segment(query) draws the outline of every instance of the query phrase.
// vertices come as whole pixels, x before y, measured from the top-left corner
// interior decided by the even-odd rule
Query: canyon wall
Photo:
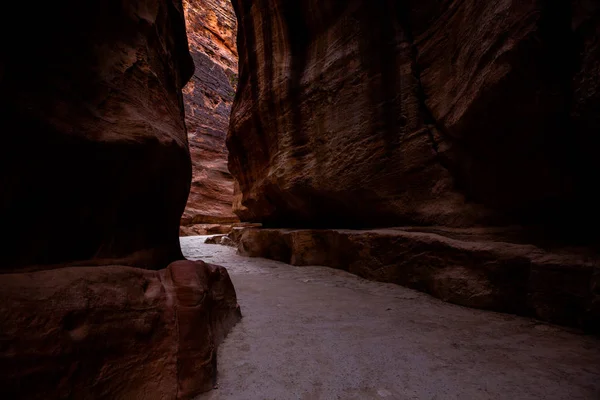
[[[3,35],[1,97],[3,144],[0,148],[0,180],[2,184],[1,220],[5,233],[1,270],[7,270],[36,265],[46,265],[95,260],[147,268],[161,268],[182,257],[178,240],[179,220],[184,208],[190,186],[191,166],[186,134],[181,89],[193,73],[194,67],[188,50],[180,4],[172,1],[131,0],[119,5],[94,0],[87,6],[77,6],[75,1],[36,8],[35,13],[28,13],[33,28],[31,34],[39,34],[35,52],[24,40],[13,39],[8,31]]]
[[[182,225],[207,224],[224,224],[239,221],[232,209],[233,191],[233,179],[227,168],[227,150],[225,144],[230,112],[237,82],[236,17],[230,0],[184,0],[184,7],[190,51],[196,67],[195,73],[183,90],[188,137],[192,159],[192,182],[190,195],[181,221]],[[189,228],[182,228],[182,232]]]
[[[241,254],[275,259],[296,265],[323,265],[346,270],[366,278],[408,286],[460,305],[533,316],[546,321],[600,331],[599,194],[593,185],[600,169],[595,152],[600,140],[600,6],[593,0],[554,1],[540,0],[487,2],[474,0],[330,1],[233,1],[238,16],[240,75],[228,132],[229,168],[236,181],[234,211],[243,221],[260,222],[266,228],[235,230],[229,237]]]
[[[183,87],[195,71],[188,49],[182,3],[178,0],[68,1],[57,3],[9,3],[2,15],[27,18],[27,30],[17,32],[7,23],[0,28],[0,131],[3,135],[0,150],[0,223],[4,232],[0,260],[0,333],[0,398],[17,399],[95,398],[100,399],[185,399],[211,388],[216,371],[216,346],[240,316],[233,287],[225,268],[197,262],[183,261],[177,232],[191,182],[191,164],[184,119]]]
[[[599,218],[594,205],[598,198],[589,185],[599,168],[592,151],[598,143],[598,7],[594,1],[554,2],[543,0],[482,2],[471,0],[372,2],[353,0],[345,2],[306,0],[297,2],[269,1],[234,1],[239,20],[240,78],[228,136],[229,167],[238,184],[234,209],[242,220],[261,222],[268,226],[341,227],[391,226],[404,224],[464,226],[519,223],[576,227],[585,220],[591,227]]]

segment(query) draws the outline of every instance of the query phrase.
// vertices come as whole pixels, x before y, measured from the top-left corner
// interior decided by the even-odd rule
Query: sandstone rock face
[[[237,222],[233,224],[197,224],[186,226],[180,226],[180,236],[184,237],[187,236],[209,235],[228,234],[233,231],[231,230],[237,229],[241,229],[245,227],[260,227],[262,224],[257,224]]]
[[[230,0],[185,0],[184,5],[190,51],[196,67],[195,73],[184,89],[184,96],[186,119],[193,168],[192,187],[186,208],[181,221],[183,225],[229,223],[239,221],[232,209],[233,193],[233,179],[227,168],[227,152],[225,141],[237,78],[236,19]]]
[[[593,205],[598,199],[588,184],[599,169],[592,152],[598,143],[598,7],[594,1],[550,2],[545,0],[484,2],[472,0],[381,2],[354,0],[342,2],[309,0],[234,1],[239,20],[240,78],[228,136],[229,167],[239,186],[234,207],[240,218],[273,226],[342,227],[389,226],[409,223],[466,226],[515,222],[566,226],[576,221],[598,221]]]
[[[211,387],[216,368],[215,347],[240,316],[232,283],[225,269],[200,262],[183,261],[178,238],[179,223],[190,188],[191,164],[185,127],[182,88],[194,71],[188,49],[182,3],[178,0],[68,1],[57,3],[6,3],[3,16],[27,16],[27,33],[12,31],[7,23],[0,27],[0,133],[0,225],[4,230],[0,260],[0,399],[92,398],[97,399],[188,399]]]
[[[230,328],[239,320],[240,314],[233,286],[225,268],[199,262],[179,261],[160,271],[151,271],[121,266],[64,268],[55,270],[2,275],[2,298],[6,300],[0,307],[0,330],[2,334],[2,346],[0,350],[0,396],[6,399],[56,399],[60,398],[129,399],[186,399],[211,388],[216,368],[216,347]]]
[[[179,221],[189,192],[191,169],[184,119],[181,89],[193,73],[193,64],[188,52],[182,6],[178,0],[129,0],[122,2],[88,1],[84,3],[69,0],[56,4],[44,3],[32,8],[24,3],[11,3],[6,15],[26,15],[31,26],[27,34],[38,39],[33,52],[30,41],[2,31],[2,53],[0,60],[0,131],[4,133],[0,150],[0,222],[5,232],[0,270],[11,270],[33,265],[61,264],[78,261],[121,264],[147,268],[163,268],[172,261],[182,258],[178,240]]]
[[[237,243],[240,254],[256,257],[264,257],[300,266],[322,265],[345,270],[368,279],[399,284],[425,292],[446,301],[465,306],[526,315],[555,323],[579,327],[600,333],[600,310],[598,306],[598,278],[600,271],[598,260],[579,251],[551,251],[529,244],[521,244],[512,240],[510,232],[486,229],[412,228],[402,228],[359,231],[355,230],[314,230],[244,229],[228,236]]]
[[[195,225],[183,226],[180,227],[180,237],[190,236],[207,235],[221,234],[225,234],[229,233],[232,229],[234,225],[208,224],[193,224]]]

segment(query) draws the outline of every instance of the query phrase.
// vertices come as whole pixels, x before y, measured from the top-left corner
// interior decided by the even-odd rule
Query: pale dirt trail
[[[324,267],[296,267],[269,260],[237,256],[233,248],[204,244],[205,237],[181,238],[184,254],[191,259],[199,259],[227,267],[235,286],[244,317],[225,340],[218,352],[219,389],[200,396],[198,400],[253,399],[436,399],[577,400],[600,400],[600,339],[525,318],[466,308],[445,303],[424,294],[395,285],[367,281],[347,273]]]

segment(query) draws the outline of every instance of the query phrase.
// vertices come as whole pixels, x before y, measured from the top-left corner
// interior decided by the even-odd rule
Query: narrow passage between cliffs
[[[234,399],[421,399],[598,399],[600,392],[600,339],[526,318],[466,308],[442,302],[427,295],[396,285],[367,281],[345,272],[324,267],[296,267],[265,259],[240,257],[234,249],[226,246],[204,244],[205,236],[180,238],[185,257],[222,265],[227,268],[235,286],[244,317],[220,346],[218,356],[218,389],[200,396],[197,400]]]

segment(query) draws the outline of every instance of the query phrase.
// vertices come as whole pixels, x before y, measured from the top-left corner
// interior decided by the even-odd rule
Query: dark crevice
[[[261,24],[262,34],[263,55],[262,60],[265,73],[265,88],[266,104],[268,115],[273,116],[277,115],[277,111],[275,105],[275,100],[276,96],[273,87],[274,76],[273,43],[273,27],[270,18],[265,18]],[[270,118],[267,123],[273,125],[267,126],[268,132],[278,132],[277,118]],[[268,0],[261,0],[260,4],[264,9],[268,9]],[[279,141],[278,139],[269,141],[276,143],[277,147],[273,153],[277,152]]]
[[[440,134],[444,134],[444,130],[434,117],[432,112],[426,104],[427,97],[421,79],[422,69],[418,62],[419,52],[416,43],[410,18],[410,11],[403,1],[396,9],[397,20],[399,21],[405,33],[407,42],[410,43],[411,53],[410,51],[412,61],[411,66],[412,74],[416,81],[415,90],[415,94],[418,99],[421,117],[431,144],[432,150],[436,153],[436,158],[442,167],[450,172],[450,168],[447,162],[439,151],[439,145],[435,137],[433,129],[437,130]],[[443,136],[449,137],[447,134]]]
[[[237,98],[243,90],[242,89],[245,85],[249,85],[251,97],[253,104],[259,104],[260,82],[258,74],[259,67],[257,55],[254,49],[256,48],[255,37],[252,35],[243,35],[245,40],[241,40],[241,34],[238,38],[238,49],[240,56],[244,56],[249,65],[240,62],[238,89],[232,110],[232,114],[235,110],[235,104],[238,103]],[[238,4],[234,3],[236,10],[236,14],[245,16],[238,19],[238,29],[247,32],[253,32],[255,28],[253,19],[249,10],[252,3],[239,0]],[[255,107],[252,111],[252,128],[260,132],[257,136],[261,141],[259,148],[265,152],[269,149],[260,110]],[[243,166],[251,164],[251,159],[245,153],[240,136],[233,136],[228,145],[229,150],[238,154],[240,159],[238,165]],[[240,171],[242,167],[238,168],[232,167],[230,162],[229,167],[236,178],[239,174],[234,171]],[[256,151],[255,156],[266,156],[260,151]],[[244,182],[240,182],[244,188]]]
[[[385,1],[373,3],[364,3],[356,12],[355,18],[360,22],[360,45],[361,63],[367,73],[366,79],[368,80],[370,103],[381,105],[372,109],[370,115],[371,137],[382,137],[385,147],[386,158],[390,159],[398,145],[400,135],[397,115],[401,113],[402,102],[397,100],[399,91],[397,79],[398,69],[397,56],[398,48],[397,43],[398,33],[393,19],[387,17],[395,8],[393,2]],[[379,57],[370,57],[371,54],[377,54]],[[377,46],[377,50],[372,49]]]
[[[307,60],[307,49],[310,39],[310,33],[305,21],[304,11],[300,2],[294,1],[289,1],[282,4],[282,14],[284,23],[284,27],[287,31],[287,39],[289,43],[291,58],[290,76],[288,86],[288,95],[290,100],[292,113],[292,145],[295,157],[300,157],[306,154],[309,141],[309,136],[303,131],[303,125],[301,107],[301,95],[302,91],[301,82]]]

